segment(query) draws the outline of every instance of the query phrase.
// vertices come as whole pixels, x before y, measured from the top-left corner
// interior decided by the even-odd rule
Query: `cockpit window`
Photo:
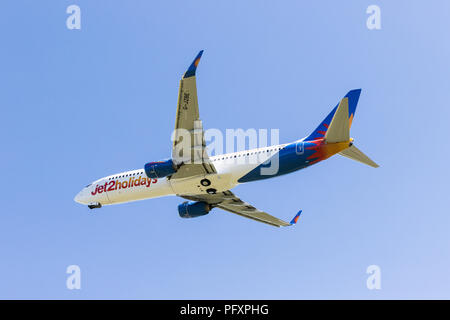
[[[93,184],[88,184],[86,187],[86,188],[92,185]]]

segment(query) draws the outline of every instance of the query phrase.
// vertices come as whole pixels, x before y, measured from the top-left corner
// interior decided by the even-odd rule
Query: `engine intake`
[[[193,218],[205,215],[209,213],[211,209],[211,207],[208,203],[202,202],[188,202],[186,201],[178,206],[178,210],[180,217],[185,218]]]
[[[147,176],[147,177],[152,178],[162,178],[172,174],[176,172],[176,168],[175,165],[171,159],[170,160],[154,162],[150,162],[146,164],[145,163],[144,169]]]

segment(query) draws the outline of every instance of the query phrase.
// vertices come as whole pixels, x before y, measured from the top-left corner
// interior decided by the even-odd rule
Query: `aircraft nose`
[[[86,200],[85,189],[81,190],[74,198],[74,201],[81,204],[86,204]]]

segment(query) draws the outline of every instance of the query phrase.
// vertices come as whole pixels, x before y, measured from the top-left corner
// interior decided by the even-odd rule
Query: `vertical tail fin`
[[[332,119],[324,138],[327,143],[332,143],[345,142],[350,140],[349,111],[348,98],[344,97],[341,101]]]
[[[304,141],[319,139],[324,138],[327,134],[328,129],[340,103],[328,114],[328,115],[320,124]],[[348,103],[348,110],[349,128],[351,127],[352,121],[354,116],[361,91],[361,89],[356,89],[348,92],[342,101],[347,97]]]

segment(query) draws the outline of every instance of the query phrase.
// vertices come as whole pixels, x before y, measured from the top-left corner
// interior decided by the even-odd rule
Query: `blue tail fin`
[[[319,139],[324,138],[329,126],[339,104],[339,102],[336,106],[321,123],[304,141]],[[351,128],[352,121],[354,116],[361,91],[361,89],[356,89],[348,92],[344,98],[348,98],[349,114],[349,125]]]

